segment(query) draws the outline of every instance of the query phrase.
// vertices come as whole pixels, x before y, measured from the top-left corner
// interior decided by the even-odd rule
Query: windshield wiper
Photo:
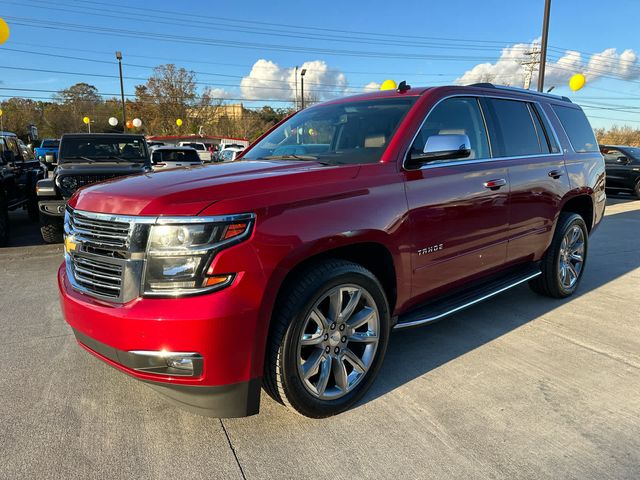
[[[260,157],[257,159],[272,160],[302,160],[311,161],[316,160],[319,158],[314,156],[308,155],[304,155],[289,154],[285,155],[275,155]]]
[[[61,159],[62,160],[71,160],[80,159],[85,161],[89,163],[95,163],[95,159],[93,159],[83,156],[79,156],[75,155],[77,156],[66,156]]]

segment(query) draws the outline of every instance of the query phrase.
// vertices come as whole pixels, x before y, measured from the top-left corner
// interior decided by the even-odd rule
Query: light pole
[[[122,66],[122,51],[116,51],[116,58],[118,61],[119,65],[120,87],[121,91],[122,113],[122,117],[123,133],[126,125],[126,111],[124,91],[123,81]]]
[[[541,45],[540,60],[539,72],[538,81],[538,91],[543,93],[544,89],[544,79],[546,63],[547,47],[548,34],[549,26],[549,20],[550,12],[551,0],[545,0],[545,5],[543,21],[543,25]]]
[[[306,69],[302,69],[301,72],[300,76],[301,78],[301,109],[304,109],[305,107],[304,88],[304,77],[306,73]]]
[[[295,72],[294,76],[295,82],[295,109],[298,110],[298,66],[295,66]]]

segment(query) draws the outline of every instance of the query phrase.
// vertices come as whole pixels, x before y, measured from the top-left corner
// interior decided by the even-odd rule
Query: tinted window
[[[599,151],[598,145],[591,127],[586,117],[581,109],[561,106],[557,105],[553,105],[552,107],[563,127],[567,135],[574,150],[579,153],[588,152],[595,152]]]
[[[65,138],[62,143],[61,160],[77,161],[81,161],[87,158],[92,159],[142,161],[146,159],[147,153],[145,142],[138,138],[127,138],[122,136],[106,137],[101,136],[99,137],[75,137]]]
[[[604,148],[600,150],[603,155],[606,163],[617,163],[617,159],[620,157],[626,157],[626,155],[621,151],[616,149],[610,148]]]
[[[244,158],[250,160],[283,157],[300,160],[317,161],[333,164],[353,164],[374,163],[379,161],[392,138],[398,126],[415,101],[416,97],[402,97],[400,98],[382,98],[366,101],[353,101],[315,106],[297,113],[275,129],[257,144]]]
[[[155,150],[153,154],[153,159],[154,163],[161,162],[199,162],[201,161],[196,151],[194,150]]]
[[[532,112],[537,113],[537,118],[542,124],[546,133],[546,137],[549,147],[551,153],[560,153],[560,148],[555,137],[554,132],[546,116],[543,111],[533,104],[529,104]]]
[[[412,151],[422,152],[428,138],[433,135],[464,134],[470,138],[471,154],[468,159],[489,158],[489,149],[486,131],[484,123],[477,99],[468,97],[454,97],[439,103],[428,115],[412,147]]]
[[[55,140],[44,140],[42,143],[42,148],[58,148],[59,146],[59,141]]]
[[[487,99],[493,110],[497,133],[499,140],[494,147],[494,157],[532,155],[543,153],[548,153],[548,146],[542,149],[531,112],[527,103],[519,101],[500,99]]]

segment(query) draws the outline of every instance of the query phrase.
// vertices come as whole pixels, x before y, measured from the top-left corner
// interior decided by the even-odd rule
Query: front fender
[[[47,179],[42,179],[36,182],[36,193],[39,198],[53,198],[57,197],[56,187],[53,179]]]

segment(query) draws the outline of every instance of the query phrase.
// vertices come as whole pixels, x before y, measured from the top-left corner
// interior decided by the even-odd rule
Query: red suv
[[[68,204],[65,220],[65,260],[58,273],[63,312],[82,347],[112,366],[143,381],[171,399],[200,413],[223,417],[258,413],[261,386],[276,400],[308,417],[325,417],[346,410],[366,392],[381,366],[391,331],[430,323],[526,281],[536,293],[558,298],[573,294],[584,272],[589,236],[603,217],[606,197],[604,161],[584,112],[567,98],[485,84],[413,89],[403,84],[398,90],[372,93],[326,102],[296,113],[268,132],[243,153],[242,161],[144,174],[80,189]]]

